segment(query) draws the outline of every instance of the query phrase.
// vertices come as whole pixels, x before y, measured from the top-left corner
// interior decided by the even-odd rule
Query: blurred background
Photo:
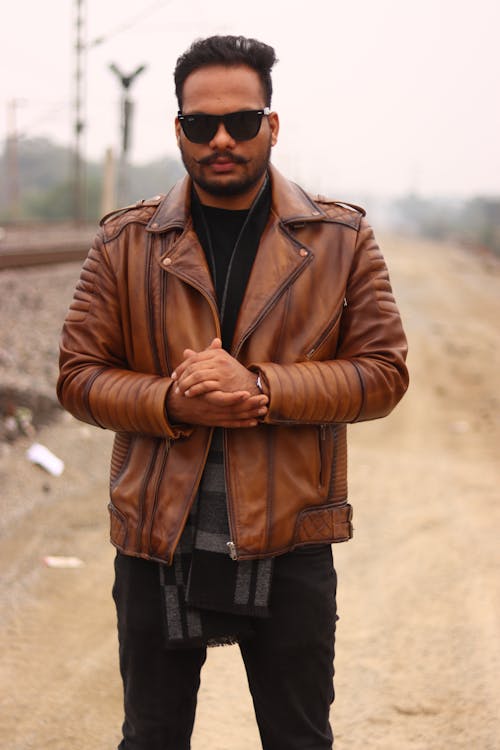
[[[172,129],[176,110],[172,74],[176,59],[195,38],[215,33],[252,35],[274,46],[280,60],[274,71],[274,107],[280,114],[282,127],[272,160],[284,173],[313,191],[366,206],[376,226],[402,227],[437,238],[451,237],[500,251],[500,145],[500,115],[498,39],[500,7],[495,0],[478,0],[474,4],[453,0],[362,0],[354,4],[320,0],[309,9],[304,3],[255,0],[249,5],[227,0],[150,1],[138,4],[132,0],[51,0],[50,4],[23,0],[10,4],[0,30],[1,86],[0,220],[4,225],[18,221],[94,221],[106,210],[166,191],[182,173]]]

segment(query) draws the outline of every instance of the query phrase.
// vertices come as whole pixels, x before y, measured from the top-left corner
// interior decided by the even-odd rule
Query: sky
[[[177,153],[173,125],[176,109],[172,75],[176,60],[194,39],[215,34],[239,34],[256,37],[275,47],[279,61],[274,70],[273,108],[280,114],[281,132],[271,159],[281,171],[310,190],[353,202],[365,194],[395,195],[412,191],[426,197],[500,195],[500,3],[496,0],[418,0],[360,0],[356,2],[277,0],[210,0],[81,0],[85,21],[84,34],[87,42],[85,151],[88,158],[102,160],[108,146],[120,152],[120,85],[108,66],[114,62],[124,73],[131,73],[141,64],[148,65],[129,91],[135,104],[130,155],[135,164]],[[21,137],[47,137],[63,144],[72,144],[74,115],[75,23],[77,0],[17,0],[4,6],[0,31],[0,108],[0,141],[15,130]]]

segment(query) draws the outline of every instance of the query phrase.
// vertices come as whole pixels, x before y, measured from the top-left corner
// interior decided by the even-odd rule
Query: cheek
[[[185,139],[179,136],[178,140],[178,144],[183,160],[188,162],[192,164],[195,160],[194,156],[192,152],[193,151],[189,144],[186,144]]]

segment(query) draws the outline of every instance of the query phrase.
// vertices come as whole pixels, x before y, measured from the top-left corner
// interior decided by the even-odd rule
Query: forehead
[[[182,95],[184,113],[201,112],[219,114],[244,109],[259,109],[265,106],[265,98],[258,72],[245,65],[229,66],[213,65],[200,68],[189,74],[184,83]]]

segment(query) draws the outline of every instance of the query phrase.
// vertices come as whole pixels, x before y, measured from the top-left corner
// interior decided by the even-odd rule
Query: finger
[[[194,350],[187,349],[183,351],[183,360],[176,368],[171,374],[172,380],[178,380],[188,365],[191,359],[197,354]]]
[[[203,354],[203,352],[212,349],[221,348],[221,343],[220,339],[216,338],[212,340],[208,348],[199,352],[195,350],[187,348],[183,351],[183,361],[178,366],[172,373],[171,376],[174,380],[178,378],[186,365],[186,361],[197,356],[195,355]]]
[[[226,410],[233,418],[242,419],[260,419],[267,414],[268,410],[267,406],[263,405],[258,402],[247,397],[237,402],[230,404],[224,404],[220,402],[216,404],[212,402],[212,406],[217,406],[218,409]],[[203,398],[207,398],[210,396],[204,396]]]
[[[260,407],[253,409],[241,408],[241,405],[237,405],[230,408],[233,416],[239,419],[261,419],[265,416],[268,411],[266,407]]]
[[[199,360],[199,354],[190,350],[185,350],[184,354],[189,351],[191,352],[188,357],[183,360],[176,368],[171,377],[175,380],[179,380],[185,373],[189,368],[193,368]]]
[[[220,391],[213,391],[200,397],[202,399],[206,399],[208,403],[215,407],[225,407],[234,405],[249,400],[249,393],[246,391],[226,392]]]
[[[252,396],[246,391],[229,392],[223,391],[215,391],[204,395],[200,398],[206,399],[215,406],[222,406],[237,405],[241,406],[241,411],[245,410],[249,413],[256,414],[263,408],[266,414],[268,410],[267,403],[267,398],[260,395]]]
[[[195,355],[202,355],[206,352],[222,349],[222,343],[220,338],[214,338],[210,343],[208,347],[198,352],[189,348],[188,348],[183,351],[183,358],[184,360]]]
[[[269,401],[268,397],[263,394],[258,394],[256,395],[249,395],[247,400],[248,404],[247,404],[250,408],[257,407],[267,406]],[[241,393],[245,391],[240,391]]]
[[[223,389],[222,385],[217,373],[208,371],[201,376],[195,374],[186,378],[184,376],[178,383],[179,389],[185,396],[197,396],[214,391],[223,391],[228,393],[235,392],[227,389]]]
[[[227,428],[250,428],[255,427],[259,424],[258,420],[254,419],[246,419],[242,420],[233,420],[221,422],[219,426]]]
[[[187,385],[184,390],[179,383],[179,387],[186,397],[195,397],[213,391],[220,391],[220,383],[216,380],[203,380],[202,382],[198,382],[191,385]]]
[[[191,350],[185,350],[184,354],[188,354],[176,368],[173,374],[174,379],[178,379],[188,370],[193,371],[199,368],[199,366],[205,363],[211,363],[215,366],[220,366],[221,364],[220,359],[222,354],[222,362],[226,361],[225,352],[219,348],[215,348],[211,349],[207,349],[201,352],[194,352]]]

